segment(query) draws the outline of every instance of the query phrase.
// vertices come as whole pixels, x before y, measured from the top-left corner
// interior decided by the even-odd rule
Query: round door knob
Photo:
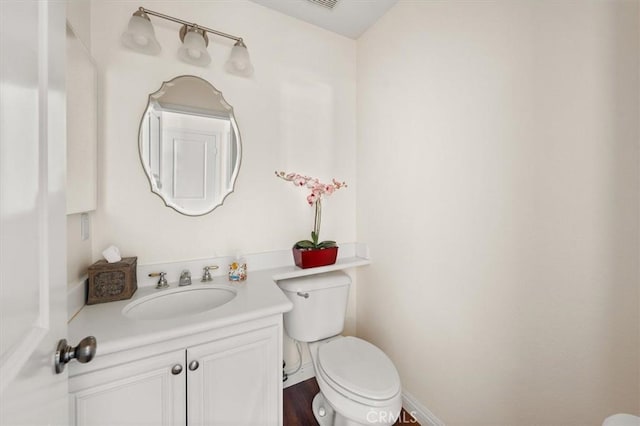
[[[182,372],[183,368],[180,364],[177,364],[172,367],[171,372],[174,375],[178,375]]]
[[[188,365],[189,370],[194,371],[199,367],[199,362],[194,360],[189,363],[189,367]]]
[[[97,342],[95,336],[88,336],[81,340],[77,346],[75,347],[68,345],[66,339],[61,339],[58,343],[56,351],[54,364],[56,373],[59,374],[63,372],[66,364],[73,359],[75,359],[81,363],[86,363],[91,361],[95,356],[97,349]]]

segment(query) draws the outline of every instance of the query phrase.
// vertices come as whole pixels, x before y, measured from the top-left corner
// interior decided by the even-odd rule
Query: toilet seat
[[[318,349],[318,372],[328,384],[343,396],[361,403],[375,406],[385,404],[390,400],[399,395],[401,389],[399,376],[393,364],[386,354],[372,344],[361,339],[349,336],[331,341],[321,345]]]

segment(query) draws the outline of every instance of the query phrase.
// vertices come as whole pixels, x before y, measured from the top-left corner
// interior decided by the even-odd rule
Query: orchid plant
[[[321,202],[323,197],[331,195],[337,190],[347,186],[345,182],[340,182],[333,178],[330,184],[321,183],[319,179],[295,173],[286,173],[283,171],[275,171],[276,176],[286,181],[292,182],[295,186],[304,188],[310,191],[306,198],[307,203],[311,206],[315,206],[315,210],[314,225],[311,234],[311,240],[301,240],[296,243],[295,247],[301,249],[319,249],[332,247],[336,247],[336,242],[329,240],[319,242],[319,235],[320,231],[322,207]]]

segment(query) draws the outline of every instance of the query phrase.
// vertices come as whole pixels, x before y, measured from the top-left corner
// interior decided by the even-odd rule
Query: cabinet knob
[[[198,369],[199,365],[198,361],[195,360],[190,362],[188,368],[190,369],[188,370],[194,371]]]
[[[180,364],[177,364],[172,367],[171,372],[174,375],[178,375],[182,372],[183,368]]]

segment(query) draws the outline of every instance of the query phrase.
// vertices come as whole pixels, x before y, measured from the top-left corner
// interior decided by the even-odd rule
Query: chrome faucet
[[[205,266],[203,269],[203,275],[201,281],[204,282],[208,282],[213,280],[212,276],[211,275],[210,270],[214,270],[219,268],[216,264],[211,266]]]
[[[157,284],[156,289],[162,289],[170,287],[166,279],[166,273],[164,272],[156,272],[154,273],[149,273],[148,276],[151,277],[159,277],[159,280]]]
[[[184,286],[191,285],[192,283],[191,278],[191,274],[189,270],[183,270],[181,273],[179,281],[179,286]]]

